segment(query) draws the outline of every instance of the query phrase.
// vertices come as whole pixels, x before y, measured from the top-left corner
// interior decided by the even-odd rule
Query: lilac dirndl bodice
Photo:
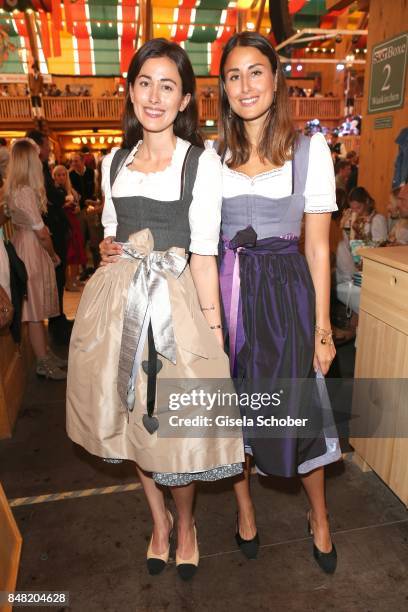
[[[305,257],[300,253],[298,244],[305,204],[304,194],[308,167],[310,139],[301,135],[297,141],[292,162],[292,194],[282,198],[245,194],[223,199],[220,250],[220,280],[224,315],[227,331],[226,343],[229,349],[231,373],[238,387],[250,392],[274,390],[276,386],[287,389],[286,400],[280,411],[272,406],[259,408],[255,416],[271,417],[275,415],[310,419],[311,428],[303,432],[288,431],[284,428],[276,428],[272,438],[270,430],[246,427],[244,434],[247,449],[253,454],[257,467],[261,473],[289,476],[302,473],[339,459],[340,451],[335,431],[331,427],[333,422],[326,392],[324,406],[319,386],[325,380],[315,384],[316,378],[313,368],[314,346],[315,300],[314,287]],[[247,417],[254,416],[251,411],[243,410]]]

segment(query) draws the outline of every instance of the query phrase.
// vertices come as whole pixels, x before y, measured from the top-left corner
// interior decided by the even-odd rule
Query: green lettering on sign
[[[390,114],[389,116],[380,117],[375,119],[374,122],[374,129],[383,129],[392,128],[393,124],[393,118]]]
[[[373,46],[371,57],[371,73],[369,93],[368,108],[368,113],[376,113],[388,110],[401,108],[404,106],[405,84],[408,43],[408,32]]]

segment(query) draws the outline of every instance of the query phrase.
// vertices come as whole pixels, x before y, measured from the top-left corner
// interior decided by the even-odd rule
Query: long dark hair
[[[354,201],[364,205],[365,211],[368,215],[375,211],[375,201],[364,187],[358,186],[351,190],[348,196],[349,202]]]
[[[268,160],[276,166],[282,166],[284,162],[292,158],[295,138],[295,130],[289,112],[289,103],[286,83],[278,55],[269,41],[259,33],[246,31],[235,35],[230,38],[223,51],[220,66],[219,93],[220,107],[220,152],[224,153],[228,148],[232,154],[228,163],[232,167],[240,166],[248,161],[251,151],[245,128],[244,121],[231,110],[225,88],[225,65],[230,52],[236,47],[253,47],[259,50],[269,60],[274,77],[277,81],[277,87],[273,102],[266,117],[262,134],[258,146],[258,154],[261,160]]]
[[[130,88],[134,83],[144,64],[148,59],[154,58],[167,57],[176,64],[182,83],[182,95],[190,94],[191,98],[185,110],[178,113],[173,126],[175,135],[198,146],[203,146],[203,141],[198,128],[198,112],[196,96],[196,88],[194,72],[187,54],[179,45],[162,38],[156,38],[145,43],[134,55],[129,65],[127,77],[127,86],[123,119],[124,138],[122,148],[132,149],[143,136],[143,128],[135,115],[133,106],[130,96]]]

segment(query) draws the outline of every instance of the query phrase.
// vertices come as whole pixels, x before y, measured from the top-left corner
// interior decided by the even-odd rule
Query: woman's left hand
[[[220,346],[224,349],[224,340],[222,328],[220,329],[215,329],[211,331],[213,331],[217,341]]]
[[[326,375],[336,354],[336,350],[334,344],[328,344],[330,343],[322,344],[321,341],[321,336],[315,335],[315,351],[313,365],[315,371],[320,370],[324,376]]]

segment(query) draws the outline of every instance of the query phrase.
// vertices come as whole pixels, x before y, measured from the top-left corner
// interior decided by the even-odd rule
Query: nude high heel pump
[[[179,575],[182,580],[187,581],[191,580],[195,574],[197,570],[199,561],[199,553],[197,539],[197,532],[196,527],[194,524],[195,547],[193,554],[190,559],[182,559],[176,551],[176,564],[177,570]]]
[[[164,553],[158,554],[153,552],[152,547],[153,538],[153,534],[152,534],[147,552],[147,568],[150,575],[157,575],[161,573],[167,565],[169,557],[170,547],[170,541],[172,536],[174,523],[174,519],[170,511],[167,510],[168,515],[171,526],[169,537],[169,544],[167,549]]]

